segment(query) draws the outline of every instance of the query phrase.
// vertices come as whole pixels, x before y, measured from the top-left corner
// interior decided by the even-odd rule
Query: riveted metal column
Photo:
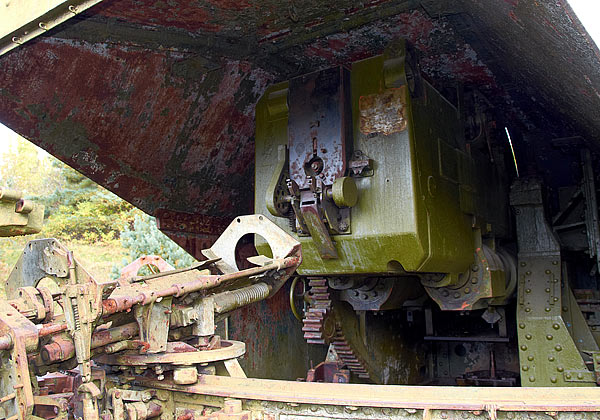
[[[522,386],[593,386],[595,382],[592,372],[587,369],[583,359],[572,338],[562,317],[561,264],[560,245],[552,229],[546,221],[544,213],[541,182],[534,178],[517,180],[511,187],[510,201],[515,210],[517,226],[518,254],[518,296],[517,309],[518,339]]]

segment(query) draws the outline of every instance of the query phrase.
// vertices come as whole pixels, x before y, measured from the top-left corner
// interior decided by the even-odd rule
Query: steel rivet
[[[572,375],[568,373],[564,376],[568,379],[571,379]]]
[[[535,382],[535,377],[534,376],[530,376],[529,379],[530,382]]]
[[[532,339],[532,335],[531,334],[527,334],[526,333],[525,338],[529,340]]]
[[[529,370],[529,366],[525,365],[523,367],[522,365],[522,369],[523,371],[527,371]]]
[[[550,288],[546,288],[545,291],[547,293],[551,292],[550,291]]]
[[[550,378],[550,379],[552,383],[556,383],[557,382],[557,378],[553,376]]]
[[[525,274],[529,276],[530,274],[531,276],[531,271],[526,271],[526,273]]]
[[[558,372],[563,372],[564,370],[565,369],[561,366],[558,366],[557,369]]]
[[[560,351],[562,350],[562,346],[560,345],[556,345],[555,348],[556,351]]]
[[[553,336],[549,334],[546,336],[547,340],[552,340],[553,338]]]
[[[545,269],[545,273],[547,274],[551,274],[551,271],[547,269],[546,271]]]
[[[550,312],[551,310],[551,308],[550,307],[546,307],[545,310],[546,312]]]
[[[561,327],[560,326],[558,323],[554,323],[553,326],[554,329],[557,330]]]
[[[577,376],[578,379],[583,379],[583,374],[582,373],[578,373]]]
[[[469,294],[471,291],[471,289],[467,287],[466,289],[465,287],[465,291],[464,289],[465,294]]]
[[[551,363],[552,362],[555,360],[555,357],[553,356],[549,356],[548,359]]]
[[[527,308],[525,308],[525,312],[530,312],[531,310],[529,307]]]
[[[534,356],[531,355],[527,357],[528,361],[533,361],[534,360]]]
[[[520,323],[519,326],[519,328],[524,329],[526,325],[524,323]]]
[[[522,262],[520,263],[521,267],[525,267],[526,266],[526,262]]]
[[[553,265],[558,265],[558,261],[555,260],[553,261],[552,262]]]
[[[524,291],[527,293],[531,293],[531,289],[529,288],[528,288]]]
[[[527,350],[527,346],[525,345],[521,345],[520,347],[522,351],[526,351]]]

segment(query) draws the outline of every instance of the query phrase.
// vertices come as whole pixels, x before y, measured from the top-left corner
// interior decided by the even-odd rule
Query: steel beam
[[[102,0],[3,0],[0,4],[0,56],[58,25],[96,4]]]

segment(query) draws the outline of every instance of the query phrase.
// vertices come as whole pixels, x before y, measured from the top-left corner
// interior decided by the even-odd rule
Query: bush
[[[133,228],[126,226],[122,232],[120,237],[122,246],[129,250],[129,260],[124,260],[119,267],[115,266],[112,273],[113,278],[119,278],[121,268],[138,258],[144,255],[156,255],[161,257],[175,268],[180,268],[189,266],[196,261],[194,258],[164,234],[157,228],[155,218],[144,214],[136,214],[134,218]]]

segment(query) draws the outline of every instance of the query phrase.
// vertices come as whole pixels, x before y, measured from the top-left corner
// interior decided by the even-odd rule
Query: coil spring
[[[77,304],[73,304],[72,306],[75,325],[75,329],[79,330],[80,328],[80,321],[78,305]]]
[[[296,232],[296,218],[293,209],[290,209],[287,216],[289,225],[290,231],[295,232]]]
[[[258,283],[258,284],[234,291],[231,292],[236,305],[242,306],[265,298],[269,295],[269,287],[264,283]]]

